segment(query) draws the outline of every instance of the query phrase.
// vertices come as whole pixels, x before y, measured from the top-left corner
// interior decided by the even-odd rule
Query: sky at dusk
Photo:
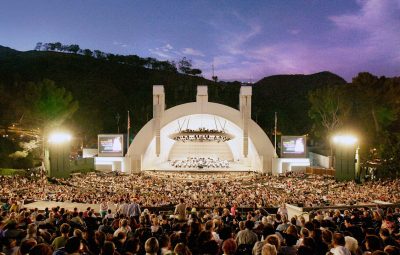
[[[64,44],[79,44],[81,48],[98,49],[105,52],[117,54],[136,54],[142,57],[152,57],[162,60],[178,60],[184,57],[192,59],[193,66],[202,70],[204,77],[210,79],[213,63],[215,68],[215,73],[221,80],[231,80],[256,81],[266,76],[277,74],[313,73],[326,70],[336,73],[349,81],[361,71],[367,71],[379,76],[400,76],[400,0],[262,0],[222,1],[214,0],[204,1],[174,0],[144,1],[126,0],[44,0],[38,1],[0,0],[0,45],[24,51],[33,49],[37,42],[60,42]]]

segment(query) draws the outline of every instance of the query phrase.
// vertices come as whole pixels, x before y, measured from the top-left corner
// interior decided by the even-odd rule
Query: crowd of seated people
[[[144,174],[121,175],[117,176],[112,175],[96,174],[74,175],[68,179],[54,179],[45,183],[41,180],[32,180],[25,177],[12,177],[6,176],[0,177],[0,197],[20,197],[25,200],[39,200],[99,204],[104,198],[117,205],[123,196],[129,193],[135,195],[143,206],[150,207],[159,207],[177,203],[179,197],[184,197],[190,207],[224,207],[227,201],[235,200],[240,207],[277,207],[284,202],[309,207],[332,205],[365,205],[377,200],[394,203],[400,203],[400,179],[371,181],[359,184],[352,181],[344,182],[338,182],[329,177],[300,174],[293,174],[289,176],[271,176],[254,173],[248,174],[248,178],[244,178],[243,174],[229,173],[220,174],[216,173],[203,173],[200,178],[192,173],[168,173],[168,179],[161,176]],[[224,176],[219,180],[217,176]]]
[[[399,255],[400,237],[399,227],[400,209],[373,207],[342,211],[337,210],[317,211],[307,220],[302,216],[294,216],[289,219],[286,210],[282,209],[275,215],[262,215],[258,210],[242,213],[237,207],[236,201],[229,202],[227,206],[204,210],[188,207],[189,200],[179,199],[174,212],[169,215],[141,208],[136,197],[126,194],[123,205],[115,211],[96,211],[90,207],[81,212],[76,208],[70,211],[58,207],[42,211],[25,209],[22,204],[15,208],[1,208],[0,213],[0,254],[13,255],[25,254],[36,255],[68,254],[75,255],[79,254],[126,255],[138,254],[215,255],[324,255],[328,254],[339,255]]]
[[[174,160],[169,163],[174,167],[179,168],[198,168],[213,169],[217,168],[228,169],[229,167],[229,162],[230,161],[226,160],[217,159],[209,157],[205,158],[206,157],[189,157],[183,160]]]

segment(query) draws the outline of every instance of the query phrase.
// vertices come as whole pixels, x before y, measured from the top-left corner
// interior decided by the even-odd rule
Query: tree
[[[93,52],[93,56],[96,58],[101,59],[99,58],[104,58],[105,56],[103,52],[99,50],[94,50]]]
[[[42,42],[38,42],[35,47],[34,50],[36,51],[40,51],[43,43]]]
[[[186,58],[187,57],[183,57],[178,63],[178,69],[181,73],[186,74],[190,74],[190,73],[192,69],[192,62],[191,60]]]
[[[344,125],[350,114],[351,110],[351,106],[346,98],[346,92],[344,87],[334,86],[326,86],[326,87],[317,89],[313,91],[309,92],[308,98],[310,103],[309,116],[313,121],[314,132],[318,136],[323,136],[328,137]],[[331,149],[331,155],[332,153],[332,147],[329,141]]]
[[[80,49],[79,45],[73,44],[68,46],[68,51],[73,53],[76,54]]]
[[[16,85],[7,87],[0,83],[0,125],[7,131],[9,126],[20,121],[20,120],[24,114],[24,107],[23,103],[24,101],[22,97],[20,92],[20,88]]]
[[[191,69],[190,74],[196,76],[201,75],[202,71],[199,69],[198,69],[194,68],[196,69]]]
[[[60,51],[62,51],[62,44],[60,42],[56,42],[55,44],[54,42],[54,46],[55,50]]]
[[[57,87],[53,81],[46,79],[37,83],[30,82],[27,87],[25,95],[26,109],[26,118],[33,126],[40,127],[45,132],[51,128],[61,125],[66,119],[70,118],[79,107],[78,102],[74,100],[71,93],[64,88],[60,87]]]
[[[93,54],[93,52],[89,49],[85,49],[84,51],[83,49],[83,54],[86,56],[92,56]]]
[[[355,125],[358,125],[363,139],[363,145],[367,148],[374,148],[378,149],[378,155],[382,155],[384,147],[386,147],[385,142],[389,140],[384,138],[390,133],[399,132],[399,130],[393,130],[394,126],[398,123],[398,116],[400,112],[400,103],[398,99],[400,96],[400,82],[396,79],[388,79],[384,77],[379,78],[369,73],[363,72],[354,77],[350,86],[352,94],[352,99],[354,103],[352,120],[353,118]]]

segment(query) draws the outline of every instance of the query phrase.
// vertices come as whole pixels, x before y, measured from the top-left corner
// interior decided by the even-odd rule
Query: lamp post
[[[335,146],[335,160],[334,164],[335,168],[335,178],[338,180],[359,180],[359,155],[358,151],[359,151],[358,141],[357,137],[350,135],[335,135],[332,139]]]
[[[49,142],[49,159],[50,163],[49,172],[50,177],[64,178],[69,176],[70,170],[69,160],[70,152],[70,142],[72,139],[72,135],[64,132],[55,132],[50,134],[48,142]]]

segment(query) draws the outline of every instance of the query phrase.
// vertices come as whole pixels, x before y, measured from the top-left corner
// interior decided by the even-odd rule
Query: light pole
[[[50,177],[64,178],[69,176],[70,168],[69,162],[70,148],[70,142],[72,138],[71,134],[63,132],[55,132],[50,134],[48,142],[49,142],[49,158],[50,162],[49,173]]]
[[[332,140],[335,146],[335,155],[334,159],[335,173],[335,178],[338,180],[359,180],[359,155],[358,150],[359,152],[358,140],[356,136],[350,135],[334,135]]]

